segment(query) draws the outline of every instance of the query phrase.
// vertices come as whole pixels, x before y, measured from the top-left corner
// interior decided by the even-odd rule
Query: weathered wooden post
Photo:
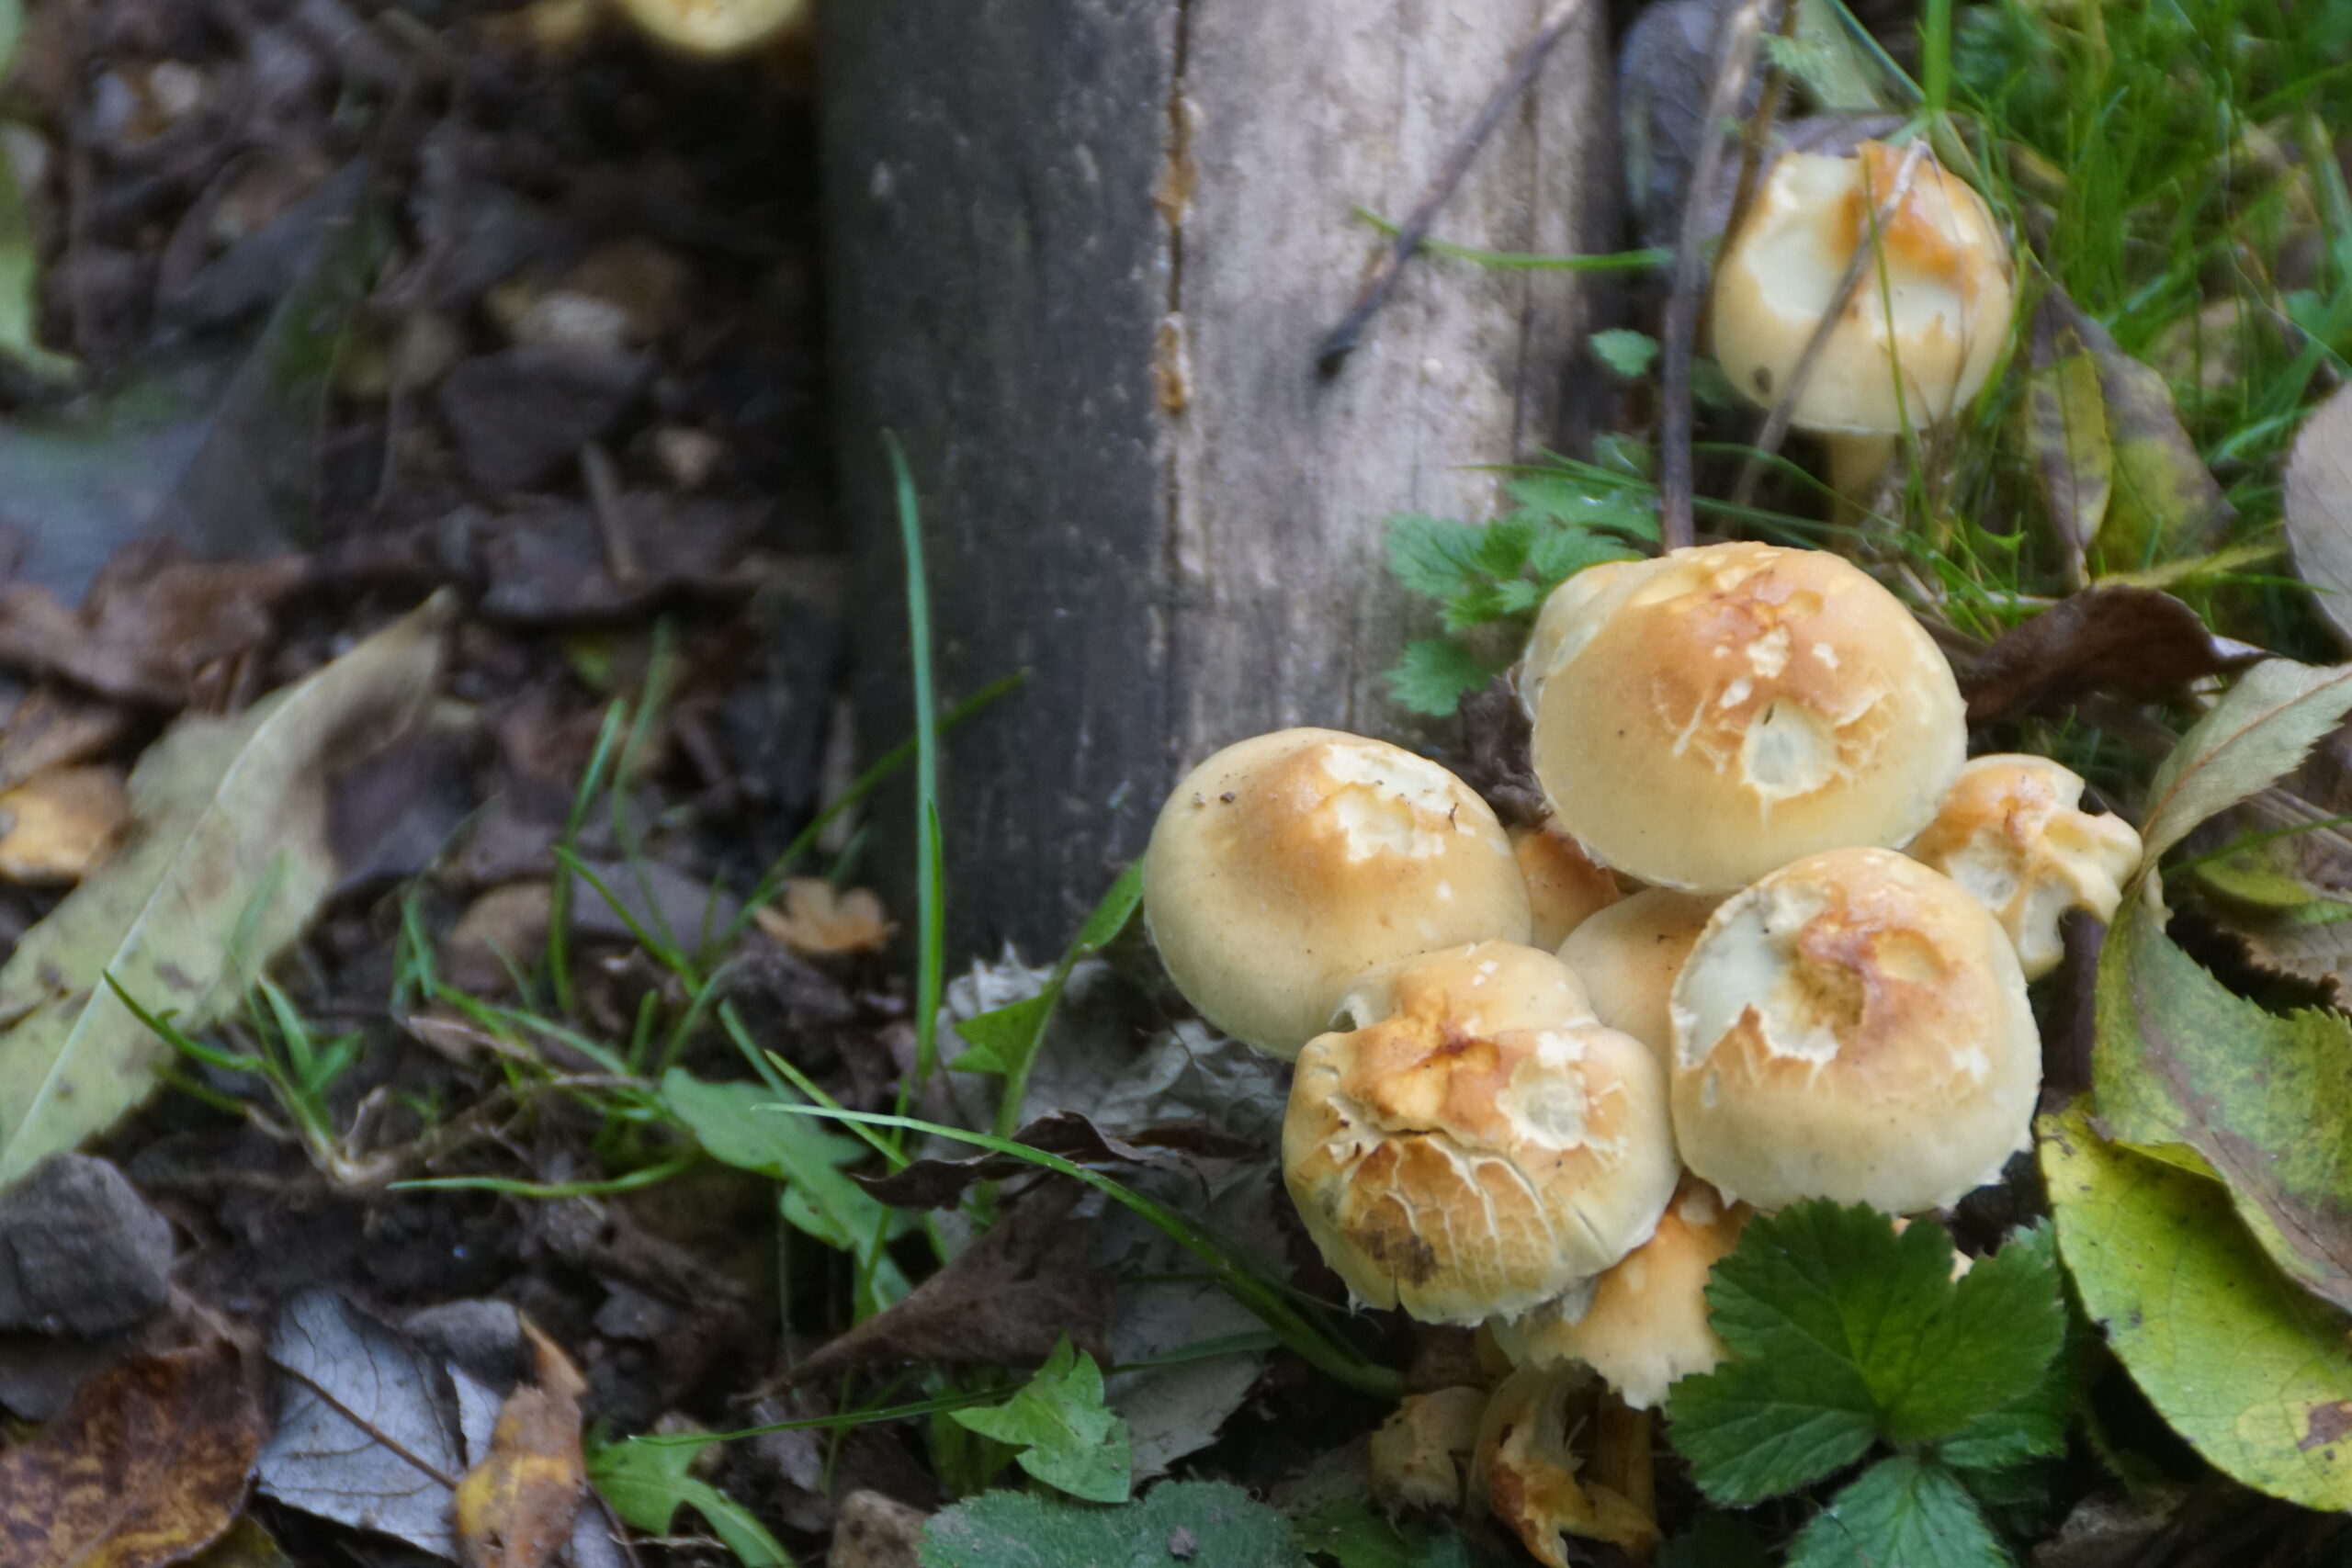
[[[1325,378],[1315,361],[1382,243],[1356,209],[1401,219],[1538,20],[1542,0],[851,0],[826,6],[821,43],[827,242],[842,501],[861,552],[859,730],[870,751],[909,728],[898,540],[880,432],[899,432],[919,478],[934,595],[940,685],[950,696],[1025,666],[1026,687],[949,740],[943,806],[956,953],[987,952],[1008,937],[1035,957],[1064,942],[1115,866],[1138,851],[1165,789],[1183,764],[1239,736],[1299,722],[1380,731],[1395,722],[1380,677],[1409,628],[1383,569],[1382,522],[1400,509],[1477,517],[1494,509],[1496,477],[1474,470],[1560,441],[1574,414],[1566,371],[1586,320],[1573,276],[1419,260],[1344,367]],[[1570,31],[1484,148],[1438,222],[1442,237],[1494,251],[1560,253],[1609,247],[1615,200],[1599,6]]]

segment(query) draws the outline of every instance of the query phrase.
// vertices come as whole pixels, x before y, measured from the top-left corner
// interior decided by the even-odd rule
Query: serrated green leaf
[[[1589,340],[1595,354],[1610,370],[1627,379],[1638,379],[1646,374],[1659,355],[1658,342],[1647,334],[1632,329],[1613,328],[1593,333]]]
[[[331,892],[337,876],[328,824],[327,775],[401,730],[421,709],[435,686],[455,601],[439,596],[313,673],[232,718],[183,717],[142,755],[128,781],[134,824],[124,848],[21,937],[0,975],[0,1016],[11,1021],[0,1039],[0,1186],[107,1127],[148,1095],[170,1050],[128,1004],[198,1033],[239,1007],[256,978],[298,938]]]
[[[2209,1461],[2247,1485],[2313,1509],[2337,1512],[2352,1503],[2352,1317],[2297,1288],[2277,1270],[2238,1221],[2220,1184],[2098,1138],[2080,1106],[2041,1122],[2040,1156],[2055,1217],[2058,1244],[2084,1307],[2160,1416]]]
[[[681,1506],[694,1508],[746,1568],[789,1568],[793,1559],[752,1513],[717,1487],[688,1473],[701,1450],[695,1445],[630,1439],[600,1448],[588,1461],[589,1478],[623,1522],[653,1535],[670,1535]]]
[[[1879,1438],[1911,1444],[1958,1433],[2029,1389],[2052,1361],[2063,1341],[2064,1319],[2051,1248],[2032,1233],[1954,1283],[1950,1235],[1931,1222],[1917,1222],[1898,1236],[1884,1215],[1814,1201],[1751,1223],[1733,1254],[1716,1265],[1708,1292],[1713,1324],[1733,1355],[1717,1371],[1678,1382],[1669,1396],[1670,1435],[1702,1490],[1718,1503],[1746,1505],[1814,1482],[1859,1458]]]
[[[2270,1258],[2301,1285],[2342,1307],[2352,1309],[2352,1027],[2340,1013],[2314,1009],[2280,1016],[2236,996],[2171,941],[2144,905],[2135,900],[2120,910],[2102,948],[2097,990],[2094,1082],[2098,1112],[2107,1133],[2128,1145],[2185,1146],[2223,1180],[2240,1218]]]
[[[1476,560],[1484,539],[1483,530],[1452,520],[1410,513],[1391,516],[1385,528],[1390,570],[1400,584],[1414,593],[1442,602],[1477,583],[1482,573]]]
[[[2352,664],[2317,668],[2273,659],[2249,670],[2185,736],[2151,778],[2143,820],[2143,872],[2202,821],[2266,787],[2299,765],[2314,744],[2331,731],[2352,708]]]
[[[1812,1519],[1791,1545],[1787,1568],[2008,1568],[2010,1560],[1973,1499],[1951,1471],[1900,1454],[1881,1461],[1839,1492],[1827,1508]]]
[[[1442,638],[1415,640],[1407,645],[1397,663],[1385,676],[1397,703],[1411,711],[1440,716],[1454,714],[1464,694],[1483,688],[1501,669],[1486,663],[1460,642]]]
[[[919,1558],[923,1568],[1072,1568],[1082,1563],[1124,1568],[1188,1563],[1207,1568],[1296,1568],[1303,1562],[1290,1524],[1283,1516],[1227,1483],[1163,1483],[1137,1502],[1108,1508],[1060,1501],[1034,1494],[991,1491],[935,1515],[927,1523]],[[1170,1550],[1182,1544],[1188,1556]]]
[[[1605,531],[1655,542],[1658,533],[1655,492],[1645,485],[1632,485],[1591,472],[1549,473],[1515,477],[1507,487],[1522,507],[1557,525],[1530,547],[1530,563],[1534,565],[1540,549],[1558,547],[1558,541],[1584,539],[1592,531]]]
[[[1490,579],[1500,580],[1515,577],[1525,569],[1531,546],[1547,526],[1543,519],[1522,512],[1498,518],[1475,530],[1481,535],[1476,558],[1479,570]]]
[[[1506,584],[1481,582],[1465,589],[1447,601],[1441,608],[1440,624],[1447,633],[1463,634],[1508,618],[1511,613],[1506,602],[1504,592]]]
[[[1605,534],[1561,527],[1542,537],[1531,550],[1529,563],[1538,589],[1538,602],[1554,588],[1580,570],[1604,562],[1639,558],[1638,553]]]
[[[1091,1355],[1076,1350],[1065,1334],[1043,1366],[1023,1387],[1001,1406],[951,1410],[948,1418],[976,1433],[1020,1450],[1015,1461],[1034,1478],[1071,1495],[1100,1503],[1125,1502],[1132,1483],[1131,1448],[1126,1422],[1104,1406],[1102,1375]]]

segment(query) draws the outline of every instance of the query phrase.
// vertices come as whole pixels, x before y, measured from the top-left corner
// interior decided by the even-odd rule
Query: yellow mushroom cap
[[[1812,1196],[1866,1204],[1897,1215],[1941,1208],[1997,1177],[2010,1155],[2027,1146],[2041,1077],[2041,1045],[2017,958],[2007,935],[1981,905],[1950,879],[1893,852],[1852,848],[1813,856],[1774,873],[1718,908],[1689,956],[1672,992],[1674,1124],[1684,1162],[1730,1197],[1769,1211]]]
[[[1664,1064],[1670,1064],[1672,1044],[1668,997],[1693,943],[1722,900],[1718,896],[1688,894],[1650,887],[1595,913],[1565,939],[1558,954],[1577,976],[1600,1021],[1639,1039]]]
[[[1555,624],[1532,712],[1532,764],[1559,821],[1598,861],[1648,883],[1691,891],[1732,891],[1801,856],[1837,847],[1900,845],[1926,826],[1965,759],[1965,708],[1948,662],[1906,608],[1858,568],[1834,554],[1741,542],[1685,548],[1619,572]]]
[[[1600,1373],[1630,1406],[1644,1410],[1663,1404],[1668,1388],[1680,1378],[1713,1370],[1726,1351],[1711,1325],[1704,1292],[1713,1265],[1732,1251],[1752,1210],[1744,1204],[1725,1202],[1710,1185],[1686,1176],[1651,1238],[1598,1278],[1591,1291],[1492,1326],[1497,1340],[1516,1365],[1545,1367],[1582,1362]]]
[[[1980,390],[2002,351],[2011,323],[2015,289],[2007,247],[1981,199],[1966,184],[1922,156],[1904,199],[1883,233],[1882,261],[1871,263],[1794,402],[1792,423],[1798,428],[1828,434],[1890,434],[1946,420]],[[1714,353],[1733,384],[1761,407],[1778,402],[1879,209],[1894,192],[1904,154],[1877,142],[1865,142],[1854,156],[1791,152],[1780,156],[1715,268],[1710,315]]]
[[[1607,1268],[1651,1234],[1678,1179],[1662,1068],[1641,1043],[1594,1021],[1573,975],[1551,954],[1513,943],[1487,942],[1413,958],[1368,976],[1341,1004],[1348,1028],[1317,1037],[1300,1055],[1283,1125],[1284,1176],[1310,1236],[1358,1300],[1429,1321],[1467,1324],[1524,1311]]]
[[[659,42],[686,53],[710,58],[722,58],[742,53],[778,39],[789,31],[807,28],[811,14],[809,0],[621,0],[623,9],[642,29]]]
[[[1555,951],[1569,934],[1598,912],[1617,902],[1623,896],[1612,874],[1593,863],[1572,838],[1548,827],[1510,831],[1510,838],[1529,895],[1532,917],[1531,945]]]
[[[1421,952],[1489,938],[1523,942],[1530,931],[1528,896],[1505,831],[1476,792],[1442,767],[1390,744],[1329,730],[1297,728],[1254,738],[1218,751],[1179,783],[1159,817],[1143,862],[1143,896],[1149,930],[1168,971],[1186,998],[1217,1028],[1269,1054],[1288,1058],[1329,1026],[1342,994],[1371,968]]]
[[[1906,848],[1909,855],[1951,877],[1989,908],[2009,935],[2029,980],[2051,972],[2064,956],[2059,920],[2069,908],[2086,909],[2102,921],[2111,920],[2121,897],[2121,886],[2141,862],[2142,843],[2135,830],[2113,814],[2092,815],[2078,809],[2085,781],[2049,758],[1998,753],[1972,760],[1946,795],[1933,822]]]

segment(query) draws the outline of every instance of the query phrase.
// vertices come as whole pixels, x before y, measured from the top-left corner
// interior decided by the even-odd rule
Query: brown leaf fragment
[[[753,916],[762,931],[782,945],[802,956],[821,957],[876,952],[885,945],[895,930],[878,896],[865,887],[839,890],[824,878],[792,878],[783,887],[782,907],[762,906]]]
[[[43,684],[28,693],[0,729],[0,789],[13,789],[46,770],[94,761],[111,749],[128,729],[128,717],[118,705],[79,696],[54,684]]]
[[[130,797],[120,771],[101,765],[53,768],[0,794],[0,879],[28,886],[75,883],[110,853],[130,817]]]
[[[845,1368],[887,1359],[1031,1366],[1043,1361],[1062,1334],[1100,1359],[1106,1357],[1107,1288],[1088,1264],[1093,1225],[1070,1220],[1083,1189],[1057,1180],[1041,1187],[1013,1206],[1000,1222],[904,1299],[821,1347],[795,1370],[796,1382],[819,1382]]]
[[[1206,1128],[1181,1127],[1144,1130],[1123,1139],[1104,1134],[1084,1116],[1063,1110],[1035,1120],[1016,1130],[1014,1141],[1086,1167],[1149,1167],[1180,1171],[1187,1168],[1182,1153],[1237,1158],[1255,1152],[1255,1146]],[[1034,1163],[1015,1155],[991,1154],[959,1160],[921,1159],[884,1177],[852,1176],[872,1195],[893,1207],[936,1209],[953,1205],[975,1183],[1002,1179],[1036,1169]]]
[[[195,1554],[225,1532],[240,1513],[263,1431],[262,1414],[243,1355],[224,1337],[187,1349],[131,1358],[89,1382],[60,1417],[35,1437],[0,1453],[0,1568],[159,1568]]]
[[[502,1404],[488,1453],[458,1483],[451,1517],[461,1559],[472,1568],[542,1568],[571,1538],[586,1480],[582,1441],[580,1399],[586,1390],[585,1381],[559,1346],[526,1318],[523,1327],[532,1345],[537,1365],[537,1384],[517,1387]]]
[[[176,547],[165,542],[125,549],[99,576],[80,610],[70,610],[44,588],[22,581],[0,590],[0,661],[55,677],[116,700],[175,709],[191,705],[235,661],[260,649],[274,633],[277,609],[305,579],[306,565],[297,557],[255,563],[209,563],[186,560]]]
[[[1628,1495],[1602,1481],[1598,1472],[1632,1467],[1593,1463],[1594,1477],[1579,1478],[1588,1462],[1572,1446],[1576,1438],[1592,1428],[1601,1385],[1584,1377],[1581,1369],[1526,1369],[1514,1372],[1494,1393],[1481,1424],[1472,1484],[1494,1516],[1511,1529],[1534,1557],[1551,1568],[1570,1568],[1566,1536],[1607,1541],[1645,1562],[1661,1539],[1655,1515],[1645,1500]]]
[[[2341,637],[2352,642],[2352,386],[2341,389],[2307,419],[2295,442],[2285,477],[2283,505],[2285,530],[2296,570],[2314,592],[2315,604]]]
[[[2168,594],[2137,587],[2095,587],[2077,592],[1997,637],[1963,674],[1961,682],[1971,725],[1981,725],[2101,694],[2135,703],[2168,694],[2191,681],[2244,668],[2267,656],[2263,650],[2214,636],[2192,608]]]

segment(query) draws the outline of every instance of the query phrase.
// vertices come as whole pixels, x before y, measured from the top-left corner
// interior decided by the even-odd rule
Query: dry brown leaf
[[[1463,1385],[1408,1395],[1369,1441],[1370,1483],[1374,1496],[1392,1508],[1424,1507],[1452,1510],[1461,1506],[1463,1475],[1474,1453],[1488,1396],[1485,1388]]]
[[[208,563],[185,560],[175,547],[166,543],[123,550],[94,583],[81,610],[70,610],[41,586],[21,582],[0,590],[0,660],[51,675],[112,698],[169,708],[186,706],[226,666],[259,649],[274,633],[277,608],[306,577],[307,566],[296,557],[257,563]]]
[[[2317,607],[2342,637],[2352,642],[2352,387],[2342,388],[2307,419],[2295,443],[2286,473],[2283,503],[2285,528],[2296,570],[2313,590]]]
[[[1613,1453],[1589,1481],[1578,1478],[1585,1465],[1570,1446],[1572,1432],[1583,1428],[1602,1389],[1583,1369],[1527,1369],[1514,1372],[1495,1393],[1481,1425],[1472,1485],[1496,1517],[1511,1528],[1532,1555],[1551,1568],[1570,1568],[1564,1535],[1612,1542],[1638,1561],[1646,1561],[1661,1540],[1658,1527],[1648,1503],[1603,1483],[1601,1472],[1623,1484],[1641,1484],[1625,1455]]]
[[[51,683],[34,688],[18,703],[0,730],[0,789],[12,789],[48,769],[94,761],[111,749],[130,727],[127,714],[117,704],[83,697]]]
[[[0,795],[0,879],[21,884],[49,885],[76,882],[111,852],[130,816],[130,797],[120,770],[101,766],[52,768]]]
[[[223,1534],[240,1513],[263,1433],[263,1416],[243,1356],[224,1337],[191,1348],[129,1359],[87,1382],[62,1415],[31,1439],[0,1452],[0,1568],[155,1568],[189,1557]]]
[[[2267,656],[2264,650],[2215,637],[2190,605],[2153,589],[2101,585],[2080,591],[2007,631],[1967,665],[1961,681],[1971,725],[1980,725],[2098,694],[2139,702],[2166,695],[2193,680],[2242,668]]]
[[[526,1318],[523,1322],[537,1359],[537,1384],[516,1387],[502,1405],[488,1454],[458,1482],[453,1501],[452,1517],[461,1558],[473,1568],[543,1568],[571,1539],[587,1481],[582,1442],[580,1401],[587,1383],[559,1346]]]
[[[842,892],[822,878],[795,878],[785,883],[781,908],[767,905],[757,910],[754,918],[762,932],[797,953],[813,958],[877,951],[886,944],[896,927],[887,918],[880,898],[868,888],[854,888]]]

